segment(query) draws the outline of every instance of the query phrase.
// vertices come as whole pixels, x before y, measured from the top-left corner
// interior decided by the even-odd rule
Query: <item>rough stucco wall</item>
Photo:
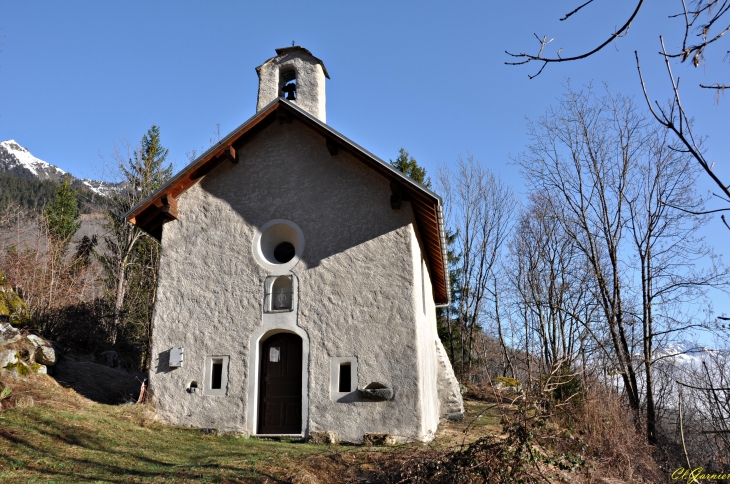
[[[416,316],[416,326],[418,346],[420,390],[420,398],[422,411],[421,418],[421,440],[429,440],[433,438],[439,422],[440,406],[437,384],[438,366],[437,355],[433,348],[435,339],[438,339],[436,324],[435,306],[433,300],[433,292],[429,275],[427,270],[424,271],[424,261],[420,244],[412,224],[410,230],[411,239],[412,267],[416,288],[413,294],[414,312]]]
[[[259,87],[256,111],[260,110],[280,96],[279,87],[279,72],[282,67],[291,66],[296,70],[297,88],[297,99],[292,102],[322,121],[326,122],[325,76],[322,67],[317,60],[303,52],[292,52],[271,59],[260,66],[258,71],[259,79]]]
[[[309,337],[308,417],[303,430],[333,430],[341,440],[360,441],[365,432],[391,433],[403,440],[424,437],[420,403],[424,398],[418,388],[425,376],[418,373],[421,356],[417,348],[413,295],[422,282],[413,279],[412,230],[409,204],[399,211],[391,210],[389,182],[346,154],[330,157],[323,139],[296,121],[291,124],[272,124],[239,151],[240,163],[222,165],[179,198],[179,219],[164,226],[154,333],[150,387],[160,416],[176,424],[255,432],[255,423],[246,420],[248,406],[247,383],[250,372],[249,336],[261,326],[266,272],[253,260],[252,241],[257,228],[273,218],[291,219],[302,229],[306,242],[302,259],[292,270],[299,280],[298,324]],[[393,401],[381,402],[354,401],[336,402],[330,398],[331,357],[358,357],[357,387],[377,381],[395,389]],[[203,365],[207,355],[230,355],[228,393],[226,397],[209,397],[184,391],[191,379],[203,386]],[[175,346],[185,347],[185,367],[172,370],[167,369],[166,351]],[[433,352],[433,340],[424,351]]]

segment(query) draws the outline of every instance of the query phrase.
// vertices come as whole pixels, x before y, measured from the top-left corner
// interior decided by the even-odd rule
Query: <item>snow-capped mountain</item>
[[[81,179],[69,174],[65,171],[47,162],[34,157],[30,152],[12,139],[0,142],[0,174],[6,173],[20,178],[46,180],[59,182],[67,175],[71,176],[73,185],[83,187],[101,195],[107,195],[114,185],[101,181],[89,179]]]
[[[692,342],[686,341],[672,343],[654,352],[654,361],[663,361],[677,365],[684,366],[700,366],[703,361],[707,361],[711,358],[716,357],[724,358],[723,354],[717,350],[702,346]]]
[[[33,178],[44,180],[61,181],[66,172],[57,167],[35,157],[26,149],[13,140],[9,140],[0,142],[0,173],[9,173],[22,178]]]

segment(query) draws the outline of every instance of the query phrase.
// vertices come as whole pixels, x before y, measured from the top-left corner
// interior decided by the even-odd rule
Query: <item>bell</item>
[[[288,84],[283,87],[282,90],[286,95],[286,99],[289,100],[296,100],[296,84],[291,83],[293,84]]]

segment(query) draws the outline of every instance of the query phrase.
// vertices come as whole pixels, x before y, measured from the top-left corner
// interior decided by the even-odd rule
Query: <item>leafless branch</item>
[[[673,54],[669,54],[669,57],[681,57],[682,63],[691,57],[695,68],[699,66],[703,57],[703,53],[707,46],[720,39],[724,34],[730,30],[730,25],[721,32],[711,39],[707,41],[707,36],[715,22],[719,20],[722,16],[730,10],[730,1],[724,0],[721,6],[713,12],[713,7],[717,5],[717,0],[697,0],[697,9],[690,11],[687,7],[685,0],[682,0],[683,12],[669,17],[672,18],[683,16],[685,20],[685,29],[682,48],[680,52]],[[699,17],[704,13],[708,14],[709,20],[705,23],[698,26],[699,34],[697,35],[703,39],[701,43],[688,47],[687,43],[690,33]]]
[[[700,64],[704,50],[707,46],[715,42],[724,36],[724,34],[730,31],[730,25],[710,40],[688,47],[683,48],[681,52],[674,54],[667,54],[663,52],[659,53],[671,58],[675,58],[680,57],[682,62],[686,61],[688,58],[692,57],[694,66],[698,67]]]
[[[694,215],[705,215],[718,212],[725,211],[730,211],[730,207],[706,211],[697,211],[687,210],[662,201],[661,203],[671,208],[675,209]]]
[[[652,114],[659,124],[672,131],[681,143],[688,151],[704,170],[721,189],[724,194],[730,197],[730,191],[726,185],[714,174],[694,138],[688,118],[682,105],[678,88],[678,84],[673,75],[662,37],[660,35],[660,40],[667,70],[672,85],[673,95],[673,100],[667,113],[657,104],[656,110],[650,101],[643,77],[639,60],[638,52],[635,51],[636,64],[643,92],[648,106]]]
[[[580,55],[569,57],[560,57],[558,52],[558,57],[542,57],[542,52],[545,46],[550,42],[545,43],[543,38],[540,49],[537,55],[533,55],[525,53],[515,54],[505,51],[510,56],[524,59],[518,62],[504,62],[508,65],[519,65],[527,63],[534,60],[543,62],[543,65],[537,73],[533,75],[527,75],[531,79],[537,77],[543,70],[548,63],[565,62],[578,60],[586,58],[598,52],[617,38],[625,35],[628,31],[634,19],[643,5],[644,0],[639,0],[635,9],[624,25],[608,37],[609,38],[592,50]],[[575,10],[577,11],[585,5],[584,5]]]
[[[681,386],[697,390],[706,391],[708,391],[712,389],[722,391],[730,391],[730,388],[722,388],[700,387],[687,384],[682,382],[678,380],[674,380]]]
[[[564,17],[559,20],[562,21],[566,20],[573,15],[586,6],[593,2],[593,0],[588,0],[588,1],[578,7],[564,16]]]

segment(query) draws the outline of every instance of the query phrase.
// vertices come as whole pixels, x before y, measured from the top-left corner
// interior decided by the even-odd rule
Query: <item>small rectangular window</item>
[[[223,362],[222,359],[213,359],[212,364],[211,389],[216,390],[221,389],[222,381]]]
[[[204,379],[203,394],[213,396],[224,396],[227,394],[229,366],[229,356],[216,356],[206,356]]]
[[[357,357],[352,356],[348,357],[332,357],[331,362],[331,370],[330,389],[331,397],[334,401],[338,401],[344,397],[351,398],[353,393],[358,387],[358,364]]]
[[[339,379],[338,392],[350,392],[352,379],[351,365],[348,361],[347,363],[341,363],[339,367]]]

